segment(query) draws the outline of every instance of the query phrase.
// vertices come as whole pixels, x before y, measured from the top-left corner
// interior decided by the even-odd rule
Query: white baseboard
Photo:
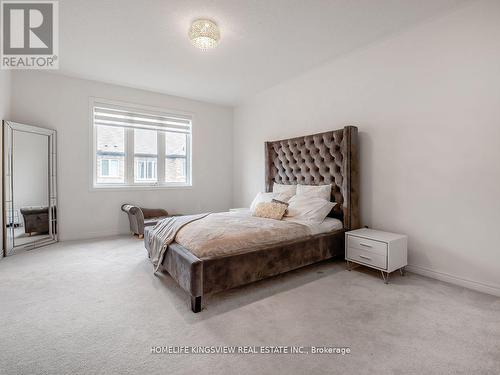
[[[409,265],[405,268],[410,272],[431,278],[446,282],[460,286],[469,289],[500,297],[500,287],[466,279],[445,273],[432,270],[424,267],[413,265]]]

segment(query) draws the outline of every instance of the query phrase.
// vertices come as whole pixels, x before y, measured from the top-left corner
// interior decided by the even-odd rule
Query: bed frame
[[[177,243],[171,244],[164,258],[161,269],[167,271],[191,297],[191,309],[196,313],[202,310],[202,296],[236,287],[276,275],[331,258],[344,255],[344,235],[345,231],[359,228],[359,172],[357,127],[347,126],[342,129],[306,136],[265,143],[265,179],[266,191],[272,191],[273,182],[284,184],[304,184],[313,185],[332,184],[332,200],[338,203],[330,215],[343,221],[343,229],[331,233],[315,235],[304,239],[284,242],[271,246],[248,249],[235,255],[221,256],[209,259],[200,259]],[[145,243],[148,247],[148,236],[146,232]]]

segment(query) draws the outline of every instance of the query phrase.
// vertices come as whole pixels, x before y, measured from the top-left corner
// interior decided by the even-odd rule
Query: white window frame
[[[141,105],[94,97],[89,98],[89,109],[90,137],[91,141],[90,150],[90,190],[144,190],[167,189],[188,189],[193,187],[192,169],[192,147],[194,114],[175,110],[168,110],[155,107]],[[176,115],[191,119],[191,133],[187,134],[186,151],[186,182],[165,182],[165,162],[166,158],[165,149],[165,136],[166,132],[158,131],[157,142],[157,182],[135,182],[134,172],[135,168],[134,137],[134,128],[125,128],[125,183],[97,183],[98,172],[97,169],[97,135],[96,126],[94,126],[94,108],[97,104],[107,104],[111,106],[116,106],[131,110],[144,111],[153,115]]]

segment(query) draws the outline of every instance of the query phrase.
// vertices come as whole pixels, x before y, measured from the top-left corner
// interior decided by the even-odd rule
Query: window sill
[[[136,191],[167,190],[188,190],[193,188],[192,184],[165,185],[148,185],[146,184],[142,185],[136,184],[138,185],[93,185],[90,187],[90,191]]]

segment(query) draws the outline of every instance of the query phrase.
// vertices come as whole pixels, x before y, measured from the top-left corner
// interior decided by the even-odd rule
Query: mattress
[[[249,211],[214,213],[202,219],[193,222],[181,228],[175,237],[175,241],[200,259],[209,259],[222,256],[233,255],[281,243],[303,239],[319,234],[332,232],[342,229],[342,224],[338,219],[329,218],[322,223],[316,224],[294,220],[290,218],[283,220],[276,220],[251,216]]]
[[[295,222],[307,226],[311,232],[312,235],[323,234],[342,229],[343,225],[342,221],[336,218],[328,217],[321,223],[317,223],[306,221],[293,219],[295,218],[286,217],[282,220],[287,221]],[[250,216],[252,215],[250,209],[241,209],[229,213],[235,215],[243,215]]]

